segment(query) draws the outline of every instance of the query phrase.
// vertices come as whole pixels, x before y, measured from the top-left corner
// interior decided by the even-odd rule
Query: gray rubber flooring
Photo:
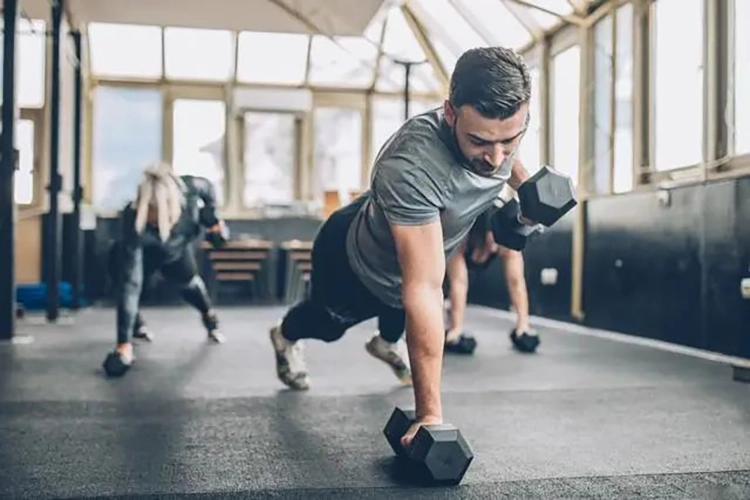
[[[511,324],[489,309],[469,308],[467,327],[480,341],[475,357],[447,357],[444,366],[444,411],[446,420],[460,426],[476,456],[460,487],[440,489],[414,488],[399,473],[381,431],[394,405],[412,402],[411,390],[398,387],[390,370],[364,352],[363,344],[374,329],[374,321],[358,326],[337,343],[308,342],[306,349],[313,388],[304,394],[286,391],[276,379],[267,330],[284,309],[267,307],[220,309],[222,328],[230,342],[220,346],[207,345],[197,315],[189,309],[147,309],[146,319],[158,335],[155,343],[138,345],[136,366],[121,380],[106,380],[99,366],[113,342],[114,310],[93,309],[62,325],[21,325],[36,341],[27,345],[0,345],[0,495],[4,498],[519,498],[750,498],[750,385],[733,382],[728,365],[539,326],[542,343],[538,355],[522,355],[510,350],[507,334]]]

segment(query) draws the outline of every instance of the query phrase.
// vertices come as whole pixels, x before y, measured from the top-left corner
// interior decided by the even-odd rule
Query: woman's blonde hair
[[[142,180],[139,185],[135,206],[136,215],[135,220],[135,228],[138,233],[142,233],[147,223],[149,208],[153,207],[157,210],[158,218],[158,231],[161,239],[164,243],[169,237],[171,230],[180,218],[183,200],[182,183],[179,177],[175,176],[170,165],[165,163],[160,163],[147,167],[144,171]]]

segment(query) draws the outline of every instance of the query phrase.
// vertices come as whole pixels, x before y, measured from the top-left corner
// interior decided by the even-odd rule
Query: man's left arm
[[[223,246],[228,238],[228,232],[223,222],[220,218],[218,212],[215,191],[213,185],[208,179],[201,177],[190,176],[189,179],[184,179],[190,186],[202,201],[204,206],[200,209],[199,220],[200,224],[206,228],[207,240],[217,247]]]

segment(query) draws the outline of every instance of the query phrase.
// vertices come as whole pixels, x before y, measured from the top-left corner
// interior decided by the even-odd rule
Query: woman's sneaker
[[[303,346],[301,341],[291,342],[284,338],[282,334],[280,324],[270,329],[270,337],[275,353],[277,375],[280,381],[292,389],[297,390],[305,390],[309,389],[310,383],[309,377],[306,370],[304,358]]]
[[[209,341],[218,344],[224,343],[226,340],[225,336],[219,331],[218,322],[218,317],[214,312],[210,312],[202,317],[203,324],[206,329]]]

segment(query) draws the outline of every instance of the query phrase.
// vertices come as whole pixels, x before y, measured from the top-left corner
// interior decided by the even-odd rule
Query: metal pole
[[[404,99],[404,120],[408,120],[410,117],[410,103],[411,99],[410,88],[410,82],[411,68],[414,63],[409,61],[402,61],[396,60],[395,63],[404,66],[405,76],[403,97]]]
[[[59,318],[59,290],[61,263],[61,225],[58,199],[61,188],[62,178],[59,172],[60,101],[60,68],[61,58],[60,43],[61,25],[63,9],[62,0],[52,0],[52,48],[51,71],[50,112],[50,164],[49,207],[45,259],[47,266],[47,293],[46,316],[48,321],[53,322]]]
[[[77,30],[71,33],[74,44],[76,61],[75,72],[74,105],[74,116],[73,125],[74,129],[73,156],[73,173],[74,177],[73,198],[73,226],[74,230],[72,246],[72,260],[70,264],[72,268],[72,307],[75,311],[80,308],[81,302],[82,274],[82,238],[83,234],[81,230],[81,203],[83,196],[83,189],[81,175],[82,119],[83,104],[82,93],[82,59],[81,32]]]
[[[17,153],[15,147],[15,126],[17,110],[15,86],[15,57],[16,27],[18,16],[18,0],[4,0],[3,5],[4,37],[3,51],[2,132],[0,136],[0,340],[11,340],[15,333],[15,237],[16,209],[14,187],[14,176],[17,165]]]

